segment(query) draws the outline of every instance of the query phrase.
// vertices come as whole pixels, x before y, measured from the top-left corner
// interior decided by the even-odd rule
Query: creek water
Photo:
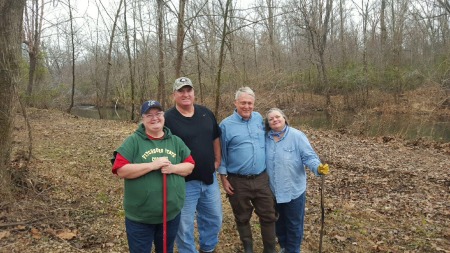
[[[71,111],[71,114],[82,117],[88,118],[99,119],[99,114],[98,110],[95,106],[91,105],[80,105],[78,106],[74,106]],[[130,118],[130,113],[127,111],[121,108],[117,109],[117,110],[113,108],[103,108],[105,109],[101,109],[103,114],[104,114],[105,119],[114,120],[126,120]]]
[[[384,136],[401,137],[408,140],[414,140],[420,138],[424,138],[440,142],[450,142],[450,118],[440,118],[436,119],[432,117],[425,116],[419,117],[407,114],[385,115],[372,115],[363,117],[352,114],[346,114],[337,122],[326,118],[325,112],[312,112],[289,118],[289,123],[293,126],[301,128],[303,126],[319,129],[330,129],[349,128],[353,129],[357,123],[357,129],[361,130],[363,134],[370,136]],[[83,117],[99,119],[98,109],[93,106],[76,106],[72,108],[72,114]],[[123,109],[105,108],[103,112],[107,119],[118,120],[126,120],[130,118],[130,112]]]
[[[424,138],[440,142],[450,142],[450,118],[435,118],[427,116],[420,117],[406,114],[390,114],[380,115],[358,116],[348,113],[341,117],[339,122],[327,119],[325,112],[315,112],[295,117],[291,121],[291,125],[298,126],[305,125],[312,128],[325,129],[352,129],[353,133],[357,129],[367,136],[383,136],[400,137],[409,140],[414,140],[420,138]]]

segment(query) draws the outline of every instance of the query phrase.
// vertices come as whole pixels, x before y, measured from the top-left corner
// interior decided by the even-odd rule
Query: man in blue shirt
[[[259,218],[264,249],[263,253],[274,253],[276,245],[275,224],[277,217],[275,206],[274,197],[269,186],[269,179],[266,172],[265,155],[265,134],[263,118],[258,112],[254,112],[255,94],[249,87],[243,87],[236,92],[235,99],[235,109],[233,114],[224,119],[219,125],[221,129],[222,133],[221,137],[222,161],[218,170],[221,175],[221,180],[232,208],[240,238],[243,244],[245,253],[253,253],[253,242],[250,221],[254,209]]]

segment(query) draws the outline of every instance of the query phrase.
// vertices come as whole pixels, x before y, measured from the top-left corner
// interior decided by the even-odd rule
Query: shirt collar
[[[287,129],[287,125],[285,125],[285,126],[282,130],[278,132],[271,130],[269,131],[269,135],[273,136],[271,137],[278,136],[276,137],[281,138],[281,135],[285,133]]]
[[[280,139],[281,140],[285,138],[289,132],[289,125],[286,124],[285,128],[282,131],[278,132],[273,132],[271,129],[267,134],[270,139],[274,139],[275,134],[271,134],[272,132],[275,133],[279,133],[281,136],[281,133],[285,133],[284,134]]]
[[[237,109],[234,109],[234,112],[233,112],[236,118],[237,117],[239,120],[244,121],[246,122],[251,120],[253,115],[253,111],[251,114],[250,118],[248,119],[244,119],[237,111]]]

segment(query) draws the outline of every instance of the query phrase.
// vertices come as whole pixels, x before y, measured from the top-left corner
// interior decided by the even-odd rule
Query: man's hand
[[[227,178],[227,175],[220,175],[222,183],[222,185],[224,189],[228,195],[233,195],[234,193],[234,189],[229,182]]]
[[[327,164],[320,164],[318,168],[318,173],[321,175],[325,175],[329,174],[329,165]]]

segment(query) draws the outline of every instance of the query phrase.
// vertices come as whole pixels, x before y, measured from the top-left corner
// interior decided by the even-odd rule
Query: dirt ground
[[[27,128],[22,116],[17,114],[14,141],[14,181],[19,189],[14,199],[1,201],[0,206],[0,252],[127,252],[127,246],[122,205],[123,181],[112,175],[110,161],[112,152],[136,127],[135,123],[80,118],[58,111],[29,108],[28,113],[33,137],[33,156],[27,168],[24,151],[28,146]],[[330,164],[331,174],[326,177],[324,186],[325,219],[323,243],[323,252],[450,252],[450,143],[435,143],[418,140],[409,142],[389,137],[365,138],[332,131],[319,131],[302,128],[322,159]],[[302,253],[319,252],[320,224],[320,179],[309,174],[305,233]],[[223,208],[224,218],[218,251],[223,253],[240,252],[241,248],[229,204],[223,194]],[[255,252],[263,252],[257,217],[252,220],[256,245]]]

